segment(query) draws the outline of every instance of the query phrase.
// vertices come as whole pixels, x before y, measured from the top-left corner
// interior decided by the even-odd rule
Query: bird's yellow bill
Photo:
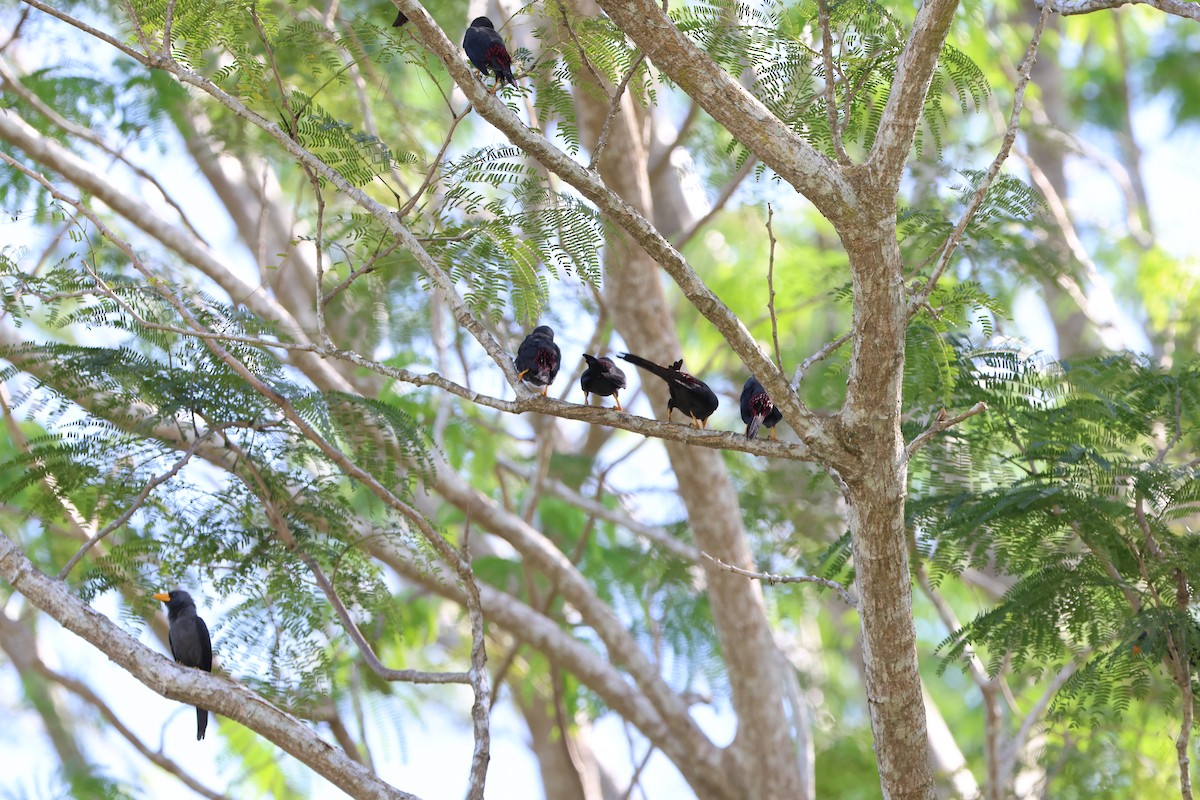
[[[169,594],[164,592],[160,592],[153,595],[153,599],[158,600],[162,602],[169,602],[170,598]]]

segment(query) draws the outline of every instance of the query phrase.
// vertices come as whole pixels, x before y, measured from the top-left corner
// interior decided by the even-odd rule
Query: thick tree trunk
[[[852,462],[841,475],[848,507],[862,631],[867,698],[884,796],[890,798],[933,798],[933,774],[917,658],[905,518],[907,461],[900,429],[907,304],[893,212],[874,220],[864,220],[853,234],[841,236],[851,260],[854,288],[854,339],[846,403],[843,409],[843,442]],[[893,202],[881,197],[877,208],[888,208]]]

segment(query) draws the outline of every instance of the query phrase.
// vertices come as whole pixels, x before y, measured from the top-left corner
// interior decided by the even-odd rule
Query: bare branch
[[[1014,89],[1013,103],[1008,125],[997,154],[989,166],[975,192],[970,199],[962,216],[943,246],[937,263],[924,287],[910,304],[910,316],[915,314],[928,299],[946,268],[964,232],[982,203],[987,192],[1010,152],[1018,130],[1025,94],[1036,59],[1041,37],[1047,20],[1053,8],[1053,2],[1045,2],[1024,57],[1018,70],[1018,79]]]
[[[428,170],[421,184],[413,193],[410,198],[397,212],[398,218],[402,219],[414,208],[433,181],[443,158],[452,140],[459,123],[474,110],[472,106],[468,106],[461,112],[456,112],[451,108],[452,119],[441,146]]]
[[[1194,20],[1200,21],[1200,4],[1183,0],[1058,0],[1053,3],[1057,12],[1064,16],[1087,14],[1097,11],[1118,8],[1122,6],[1143,4],[1168,14]]]
[[[849,165],[851,161],[844,147],[838,116],[838,109],[836,101],[835,73],[833,59],[833,42],[829,9],[829,0],[818,0],[818,19],[822,37],[822,54],[824,65],[824,93],[831,139],[839,165]]]
[[[849,332],[829,342],[803,361],[798,367],[793,379],[793,386],[798,388],[805,374],[812,365],[823,360],[852,338],[853,332]]]
[[[812,576],[797,575],[785,576],[762,572],[751,571],[729,564],[714,557],[706,552],[701,551],[701,556],[710,561],[723,570],[755,580],[760,580],[770,585],[797,583],[812,583],[832,589],[838,592],[844,602],[851,607],[857,607],[857,603],[845,586],[833,580]]]
[[[773,207],[768,203],[768,215],[766,226],[769,238],[768,290],[769,288],[768,309],[770,318],[775,359],[780,372],[784,370],[781,354],[781,350],[779,342],[777,317],[775,307],[774,269],[775,261],[775,251],[777,240],[773,231]]]
[[[755,156],[749,155],[731,179],[723,186],[707,212],[688,229],[679,235],[672,241],[672,246],[681,251],[725,206],[745,180],[753,173],[759,162]]]
[[[914,453],[937,434],[957,424],[970,417],[986,411],[988,407],[985,402],[981,401],[974,406],[962,413],[953,417],[946,415],[945,409],[939,412],[935,419],[928,429],[917,436],[905,449],[905,457],[910,460]]]
[[[644,54],[640,52],[631,64],[629,69],[611,97],[610,106],[603,123],[588,166],[588,170],[595,170],[600,158],[607,143],[611,125],[620,110],[625,91],[630,81],[645,59]]]
[[[65,580],[72,570],[91,548],[125,523],[132,517],[148,498],[154,489],[175,477],[197,452],[210,434],[221,428],[215,428],[205,432],[204,436],[198,437],[187,450],[166,473],[156,476],[148,482],[134,498],[127,509],[110,523],[90,537],[67,562],[57,576],[57,580]]]
[[[119,719],[114,711],[84,683],[57,672],[38,659],[34,665],[40,674],[78,696],[98,711],[108,724],[147,760],[174,776],[182,783],[196,793],[212,800],[222,800],[228,796],[208,788],[186,771],[182,765],[158,751],[153,750]]]
[[[562,24],[575,47],[582,63],[591,75],[596,86],[612,101],[613,97],[606,88],[604,79],[595,68],[588,57],[585,49],[572,28],[565,3],[561,0],[557,0],[556,4],[560,13]],[[593,165],[595,162],[595,157],[593,157]],[[617,103],[619,103],[619,92],[618,97]]]

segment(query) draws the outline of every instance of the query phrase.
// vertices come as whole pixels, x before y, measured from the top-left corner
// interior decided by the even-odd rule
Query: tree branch
[[[986,411],[988,407],[985,402],[981,401],[974,406],[964,412],[953,417],[946,416],[944,408],[938,415],[928,428],[914,439],[905,449],[905,455],[907,459],[911,459],[913,455],[918,450],[938,433],[947,429],[961,422],[970,417]]]
[[[958,5],[958,0],[926,0],[919,8],[908,41],[897,62],[896,71],[871,152],[866,162],[868,179],[880,194],[893,199],[911,150],[924,105],[943,46]]]
[[[34,605],[94,647],[150,689],[166,698],[205,708],[244,725],[274,743],[354,798],[388,798],[392,800],[418,800],[416,796],[392,787],[339,749],[332,747],[294,717],[278,709],[256,693],[233,681],[173,662],[147,648],[111,621],[71,595],[62,584],[37,570],[6,532],[0,538],[0,576]]]
[[[842,448],[825,428],[824,423],[801,402],[783,376],[734,313],[704,283],[674,246],[636,209],[610,189],[594,173],[584,168],[524,123],[482,85],[467,68],[460,49],[454,46],[416,0],[397,0],[428,48],[443,62],[460,90],[470,99],[478,113],[508,137],[510,141],[567,182],[595,204],[642,247],[668,274],[696,309],[710,320],[754,375],[758,376],[793,430],[808,444],[837,454]],[[338,187],[363,207],[371,209],[372,201],[322,164]],[[813,180],[832,181],[840,187],[835,193],[850,190],[830,173]],[[801,141],[797,146],[816,155],[826,166],[832,163]],[[660,18],[663,12],[651,2],[652,13]],[[381,219],[394,230],[399,226],[385,217]],[[785,126],[781,128],[790,139],[797,139]],[[299,157],[312,159],[311,154],[292,152]],[[701,74],[693,63],[686,69]],[[761,113],[771,116],[760,104]],[[772,118],[775,128],[782,124]],[[642,47],[651,56],[651,49]]]
[[[751,571],[729,564],[714,557],[706,552],[701,552],[702,557],[724,570],[739,575],[756,580],[760,580],[770,585],[797,583],[811,583],[823,586],[837,591],[845,603],[852,607],[857,607],[857,603],[845,586],[835,581],[819,577],[799,575],[785,576],[762,572]]]
[[[937,263],[930,277],[921,291],[910,304],[910,316],[914,314],[928,299],[946,268],[965,230],[981,205],[992,182],[1007,158],[1014,142],[1019,126],[1025,92],[1028,86],[1043,31],[1053,6],[1048,2],[1044,6],[1018,71],[1018,79],[1014,89],[1013,103],[1007,128],[998,151],[958,222],[941,250]]]
[[[1113,9],[1126,5],[1146,5],[1168,14],[1193,20],[1200,21],[1200,4],[1183,0],[1056,0],[1053,4],[1057,12],[1063,16],[1086,14],[1102,10]]]

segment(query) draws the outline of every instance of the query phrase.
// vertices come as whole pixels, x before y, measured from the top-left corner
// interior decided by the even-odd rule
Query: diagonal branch
[[[784,576],[770,573],[747,570],[727,563],[703,551],[701,556],[723,570],[755,580],[760,580],[770,585],[797,583],[812,583],[837,591],[844,602],[853,608],[857,608],[857,602],[843,584],[832,580],[813,576],[799,575]]]
[[[980,401],[966,411],[952,417],[947,414],[944,409],[938,414],[929,428],[917,436],[905,449],[905,457],[909,459],[925,444],[937,434],[971,417],[986,411],[988,407],[985,402]]]
[[[617,87],[610,101],[610,106],[601,128],[599,135],[588,166],[588,170],[595,170],[608,140],[612,122],[620,110],[625,92],[630,81],[646,57],[640,51],[631,64],[626,74]]]
[[[1041,37],[1053,5],[1049,2],[1044,5],[1018,72],[1018,79],[1014,89],[1013,104],[1008,125],[999,150],[969,201],[967,207],[940,252],[936,266],[926,284],[910,304],[910,316],[925,304],[936,286],[938,280],[948,266],[950,259],[967,227],[982,203],[991,184],[1007,158],[1017,135],[1025,94],[1036,59]]]
[[[758,377],[801,440],[815,449],[835,455],[842,449],[822,420],[802,403],[785,378],[732,310],[705,284],[678,250],[636,209],[605,185],[598,177],[549,142],[543,135],[524,124],[503,102],[491,94],[473,76],[461,54],[415,0],[397,0],[428,48],[442,61],[461,91],[468,97],[480,115],[507,136],[511,142],[568,183],[594,204],[633,239],[666,271],[693,306],[713,324],[753,374]],[[840,219],[854,204],[852,192],[830,161],[794,135],[736,83],[732,83],[741,96],[752,100],[769,131],[778,128],[797,150],[787,150],[812,170],[811,182],[820,187],[816,194],[837,200],[829,214]],[[365,209],[373,202],[330,170],[330,179]],[[660,7],[649,2],[648,18],[637,21],[633,27],[644,31],[648,19],[663,18]],[[685,69],[689,75],[706,75],[692,62]],[[685,38],[688,47],[707,63],[710,59]],[[656,51],[637,42],[652,59]],[[220,89],[195,83],[211,93]],[[398,226],[394,221],[384,220],[394,232]],[[723,82],[731,80],[713,66]],[[775,137],[759,134],[753,141]],[[632,30],[621,20],[615,20],[627,31]],[[669,77],[685,85],[674,73]],[[313,157],[293,151],[299,158]],[[716,80],[717,75],[704,76]]]
[[[713,61],[707,52],[689,38],[672,23],[661,4],[655,0],[599,0],[599,4],[625,34],[651,59],[654,64],[763,162],[808,199],[836,225],[849,221],[858,204],[853,191],[836,165],[775,116],[767,107]]]
[[[177,664],[143,645],[110,620],[70,594],[64,585],[38,571],[6,532],[0,536],[0,577],[30,602],[95,648],[147,687],[166,698],[205,708],[248,727],[276,745],[355,798],[389,798],[393,800],[417,800],[416,796],[393,787],[339,749],[331,746],[296,718],[282,711],[248,688],[219,676]]]
[[[958,0],[925,0],[917,13],[908,41],[897,62],[896,71],[871,152],[866,161],[868,180],[877,186],[880,194],[893,200],[911,151],[924,106],[941,51],[958,6]]]

